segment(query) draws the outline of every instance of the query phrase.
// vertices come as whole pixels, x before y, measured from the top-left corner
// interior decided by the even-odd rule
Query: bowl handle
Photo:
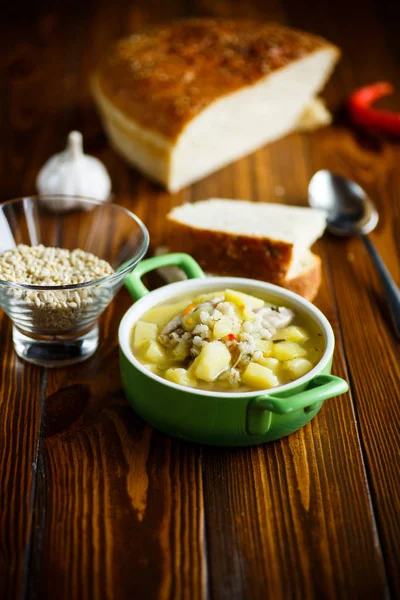
[[[310,413],[316,404],[328,399],[342,394],[348,391],[348,385],[346,381],[336,376],[328,374],[321,374],[314,377],[309,383],[307,389],[292,396],[283,397],[278,394],[270,393],[256,398],[256,403],[258,407],[268,410],[275,414],[284,415],[299,409],[305,409]]]
[[[189,278],[204,278],[205,274],[199,265],[190,255],[182,253],[172,253],[143,260],[125,279],[124,284],[135,301],[150,292],[141,281],[143,275],[153,270],[169,266],[177,266],[181,268]]]

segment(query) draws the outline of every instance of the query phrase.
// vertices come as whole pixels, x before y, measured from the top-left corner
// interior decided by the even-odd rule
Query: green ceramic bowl
[[[334,336],[331,326],[323,314],[313,305],[296,294],[274,285],[250,279],[227,277],[206,278],[200,267],[190,256],[183,254],[172,254],[145,260],[126,278],[125,283],[136,302],[123,317],[119,329],[120,363],[122,381],[127,398],[134,409],[144,420],[167,434],[188,441],[221,446],[242,446],[258,444],[278,439],[299,429],[311,420],[320,409],[325,400],[344,393],[348,390],[347,382],[330,374],[334,348]],[[294,382],[272,390],[237,393],[214,392],[185,387],[168,381],[147,370],[134,356],[130,348],[131,329],[147,310],[166,301],[183,295],[204,293],[223,288],[234,288],[245,292],[263,296],[290,306],[313,321],[324,335],[325,351],[319,363],[308,373]],[[173,265],[180,266],[190,279],[167,285],[149,293],[141,281],[142,275],[154,269]]]

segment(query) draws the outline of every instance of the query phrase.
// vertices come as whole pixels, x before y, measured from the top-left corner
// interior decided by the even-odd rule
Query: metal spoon
[[[397,336],[400,338],[400,291],[393,279],[374,245],[367,235],[375,228],[378,222],[378,214],[371,200],[360,186],[350,180],[346,179],[327,170],[320,170],[311,179],[308,190],[310,207],[325,209],[328,213],[327,222],[328,230],[337,235],[343,236],[358,235],[362,240],[379,275],[388,303]]]

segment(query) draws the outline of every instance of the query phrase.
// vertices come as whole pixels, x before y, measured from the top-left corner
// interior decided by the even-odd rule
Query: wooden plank
[[[199,457],[194,447],[182,444],[154,431],[140,420],[126,404],[120,385],[116,330],[121,316],[130,304],[127,294],[122,294],[108,311],[102,323],[102,344],[96,356],[86,363],[71,369],[52,372],[49,376],[46,425],[43,445],[46,480],[46,491],[43,503],[46,508],[45,531],[42,559],[35,586],[41,598],[105,598],[116,597],[203,598],[205,594],[205,559],[203,543],[202,483]]]
[[[41,389],[42,371],[38,368],[20,361],[14,353],[12,341],[12,326],[7,316],[1,310],[0,317],[0,421],[1,425],[0,446],[0,598],[22,598],[26,592],[26,583],[32,552],[32,517],[36,490],[39,453],[38,441],[41,418],[41,407],[44,396]],[[9,22],[5,18],[0,20],[0,34],[7,52],[3,51],[0,60],[0,86],[2,90],[0,102],[1,117],[0,172],[1,183],[0,200],[18,196],[25,191],[31,192],[32,172],[29,167],[32,162],[33,139],[29,139],[32,132],[36,131],[36,119],[41,109],[30,104],[34,95],[29,96],[26,91],[40,88],[40,76],[36,80],[35,65],[37,50],[33,52],[29,43],[28,26],[11,4],[8,8]],[[32,13],[32,6],[27,6],[24,18],[29,19]],[[14,24],[19,27],[20,38],[16,40]],[[42,94],[52,93],[49,89]]]
[[[328,259],[331,265],[334,290],[344,337],[344,350],[347,358],[354,395],[358,423],[378,526],[378,530],[392,589],[395,594],[400,594],[400,579],[398,567],[400,523],[399,519],[400,495],[399,485],[400,469],[398,450],[400,443],[400,412],[399,408],[400,376],[398,345],[395,338],[382,291],[377,276],[360,240],[338,240],[330,236],[327,240]],[[398,279],[398,240],[396,236],[400,223],[398,208],[398,187],[400,179],[395,170],[385,175],[380,169],[387,170],[388,160],[380,163],[374,156],[368,166],[368,153],[355,149],[347,133],[343,132],[336,140],[334,151],[330,152],[329,167],[346,176],[350,176],[366,188],[374,199],[378,197],[383,216],[376,232],[371,235],[393,275]],[[320,165],[322,139],[317,148],[312,148],[315,167]],[[329,149],[333,151],[331,138]],[[387,146],[386,153],[392,152]],[[371,176],[376,168],[375,177]]]
[[[204,598],[206,587],[203,498],[200,456],[194,447],[174,441],[145,425],[127,405],[121,387],[119,372],[117,333],[120,319],[132,302],[124,289],[101,319],[100,348],[94,357],[80,366],[49,372],[46,402],[47,409],[45,435],[43,442],[45,493],[41,501],[42,509],[48,506],[42,526],[44,536],[41,562],[32,575],[32,587],[44,598],[51,598],[55,594],[63,598],[105,598],[117,594],[123,597],[155,597]],[[145,197],[138,197],[136,205],[140,214],[145,204]],[[120,202],[127,203],[128,198],[120,197]],[[68,232],[64,232],[64,240],[68,243]]]
[[[264,597],[283,598],[300,597],[357,598],[367,594],[378,598],[385,597],[387,588],[383,563],[371,508],[352,400],[348,396],[327,403],[311,424],[292,436],[261,448],[234,451],[206,449],[203,454],[204,486],[211,594],[218,598]],[[194,198],[216,195],[304,204],[306,187],[311,171],[302,136],[293,135],[266,148],[197,184]],[[333,368],[336,374],[348,376],[341,344],[340,328],[332,295],[329,265],[325,263],[323,284],[317,303],[332,323],[339,341]],[[318,245],[326,259],[327,247],[326,243]],[[286,14],[280,10],[278,19],[285,22]],[[263,14],[264,7],[259,3],[258,17]]]
[[[0,475],[0,598],[18,598],[22,590],[21,582],[29,560],[29,541],[31,526],[38,450],[37,446],[40,423],[41,388],[41,373],[39,368],[31,365],[26,366],[18,359],[13,350],[11,324],[4,312],[0,318]]]
[[[327,403],[312,423],[299,432],[278,442],[259,448],[240,450],[204,449],[203,455],[204,488],[211,594],[218,598],[259,598],[263,596],[278,598],[359,597],[373,589],[376,598],[385,596],[385,576],[373,519],[351,398],[347,396]],[[266,200],[273,196],[275,185],[290,181],[285,196],[290,203],[304,201],[303,189],[310,173],[300,136],[292,136],[286,140],[270,146],[230,167],[230,182],[240,182],[236,191],[232,190],[231,196]],[[317,303],[333,325],[339,341],[334,364],[334,372],[348,378],[340,342],[340,331],[329,282],[329,271],[325,264],[323,285]],[[206,197],[210,188],[223,196],[225,188],[222,172],[195,186],[197,197]],[[275,167],[271,182],[264,186],[265,166],[274,162]],[[238,176],[253,169],[252,176],[245,179]],[[320,252],[326,253],[326,244],[320,244]]]
[[[127,405],[121,389],[118,360],[117,329],[121,317],[131,303],[127,293],[122,291],[101,322],[101,347],[90,361],[72,368],[49,372],[46,400],[47,407],[42,457],[41,492],[37,499],[36,537],[39,560],[32,566],[29,583],[32,593],[44,598],[143,597],[200,599],[206,596],[206,572],[203,525],[204,520],[200,456],[195,448],[179,443],[153,431],[138,418]],[[107,148],[90,98],[88,86],[89,76],[101,54],[113,40],[149,18],[151,3],[140,8],[127,2],[118,9],[105,2],[92,8],[80,23],[71,16],[70,32],[78,38],[78,50],[70,65],[73,87],[69,99],[75,118],[88,142],[88,151],[95,151],[107,163],[119,202],[146,220],[155,244],[162,234],[163,217],[168,204],[168,195],[139,176]],[[63,231],[62,244],[67,244],[76,233]],[[156,5],[158,15],[162,14],[163,7]]]
[[[382,546],[390,589],[395,598],[400,595],[400,575],[398,567],[398,558],[400,554],[400,463],[398,457],[400,442],[400,373],[399,344],[395,337],[381,287],[374,269],[361,241],[355,239],[341,240],[327,236],[327,253],[344,341],[344,350],[349,368],[358,425],[380,542]],[[356,86],[387,78],[400,90],[398,59],[393,50],[398,48],[398,38],[391,25],[400,17],[400,5],[372,1],[349,3],[339,0],[323,10],[312,1],[300,11],[294,3],[290,3],[290,14],[304,26],[304,14],[308,14],[314,28],[342,46],[345,54],[327,94],[332,106],[338,106]],[[371,236],[394,278],[400,283],[400,247],[399,243],[400,219],[399,171],[400,155],[398,147],[387,141],[358,132],[339,123],[335,128],[317,133],[307,138],[312,158],[313,169],[328,168],[356,181],[366,189],[378,208],[380,221],[376,230]],[[400,95],[386,100],[388,108],[396,109]],[[363,28],[351,27],[358,19],[362,10]],[[376,18],[377,11],[382,11],[382,21]],[[340,19],[346,11],[346,24]],[[363,42],[367,37],[369,43],[364,47]],[[392,37],[388,45],[388,32]],[[358,51],[363,44],[363,52]]]

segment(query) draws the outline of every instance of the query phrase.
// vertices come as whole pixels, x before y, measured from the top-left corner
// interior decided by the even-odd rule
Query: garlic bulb
[[[43,195],[60,194],[72,196],[79,196],[104,201],[109,198],[111,189],[111,181],[107,171],[103,164],[97,158],[83,154],[82,134],[76,130],[69,133],[66,150],[51,157],[42,168],[37,177],[36,184],[39,194]],[[53,202],[51,208],[56,211],[66,211],[83,205],[76,203],[73,198],[70,199],[58,200]],[[88,202],[87,211],[91,208]]]

